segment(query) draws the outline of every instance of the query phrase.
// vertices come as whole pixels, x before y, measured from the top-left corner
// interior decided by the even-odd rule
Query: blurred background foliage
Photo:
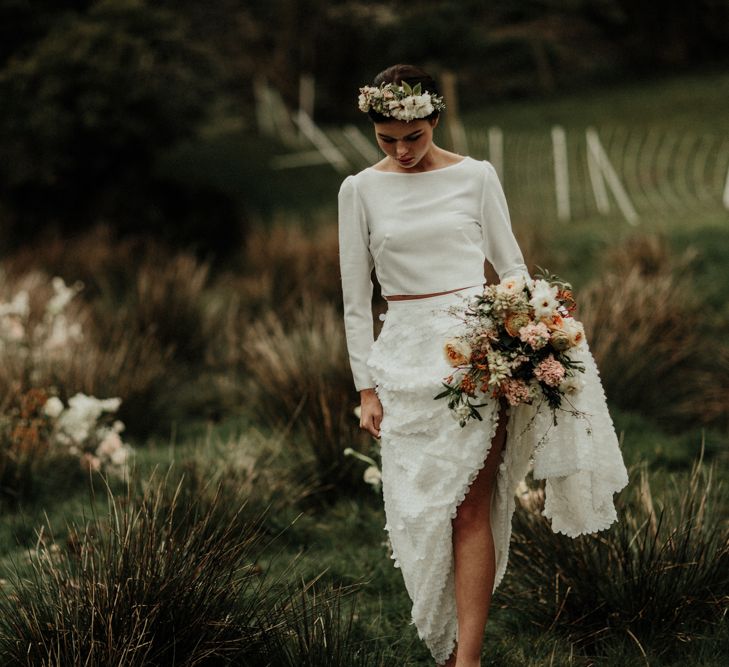
[[[191,172],[210,169],[202,153],[185,147],[206,128],[213,133],[228,120],[244,131],[235,150],[246,152],[261,177],[266,171],[260,156],[276,149],[254,135],[253,80],[262,77],[279,90],[289,107],[297,106],[300,75],[314,75],[317,87],[315,117],[322,123],[360,120],[352,98],[356,88],[389,64],[404,60],[457,73],[461,108],[467,111],[508,99],[548,97],[600,84],[672,74],[725,64],[729,37],[729,2],[717,0],[651,2],[620,0],[512,0],[496,4],[475,1],[365,2],[321,0],[213,0],[203,3],[186,0],[75,0],[46,1],[0,0],[0,210],[0,247],[13,247],[44,229],[67,236],[102,220],[123,234],[149,232],[167,241],[223,256],[244,241],[249,217],[272,202],[260,186],[225,183],[225,179],[190,177]],[[239,173],[239,181],[252,180],[257,172]]]

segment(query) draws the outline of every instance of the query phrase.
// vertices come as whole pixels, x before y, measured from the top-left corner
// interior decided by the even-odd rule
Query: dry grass
[[[244,310],[255,317],[269,308],[288,315],[299,309],[304,299],[336,304],[341,303],[341,288],[339,276],[337,229],[335,225],[321,226],[308,233],[303,226],[288,219],[275,221],[268,227],[256,227],[249,234],[245,253],[235,273],[221,279],[238,293]]]
[[[607,259],[606,267],[596,279],[579,292],[577,317],[584,323],[589,343],[599,367],[608,398],[625,409],[638,411],[656,418],[676,421],[680,418],[708,422],[715,414],[706,411],[705,392],[713,387],[717,375],[710,359],[716,351],[715,345],[707,345],[708,328],[702,328],[699,323],[708,322],[700,296],[692,285],[690,268],[696,254],[689,248],[679,257],[672,256],[665,242],[655,236],[640,236],[615,249]]]
[[[50,447],[50,419],[43,414],[42,408],[48,397],[43,390],[32,389],[14,396],[7,394],[0,408],[0,509],[7,505],[13,506],[32,497],[37,481],[37,474],[46,466]]]

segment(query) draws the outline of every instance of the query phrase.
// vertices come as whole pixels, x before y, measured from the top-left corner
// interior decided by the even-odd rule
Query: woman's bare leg
[[[479,667],[485,626],[488,616],[495,575],[495,552],[490,517],[490,504],[492,491],[506,436],[506,414],[502,403],[497,429],[484,466],[475,478],[452,523],[455,566],[455,591],[459,629],[458,645],[444,667]]]

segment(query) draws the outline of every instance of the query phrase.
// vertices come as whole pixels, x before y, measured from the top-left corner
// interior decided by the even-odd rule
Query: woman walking
[[[479,667],[483,636],[492,594],[506,571],[516,487],[532,467],[534,479],[545,479],[545,516],[552,519],[552,529],[573,536],[607,528],[617,519],[611,495],[627,485],[627,475],[596,367],[585,341],[578,353],[585,367],[582,390],[574,397],[573,406],[590,418],[585,422],[566,412],[556,425],[530,405],[508,406],[503,398],[487,398],[482,421],[471,420],[462,428],[444,401],[433,400],[452,369],[443,353],[444,342],[462,332],[463,322],[448,312],[448,308],[484,291],[484,260],[490,261],[501,281],[530,277],[512,230],[508,208],[496,171],[488,161],[458,155],[434,145],[433,133],[445,104],[431,75],[412,65],[395,65],[376,75],[372,85],[360,88],[359,107],[372,120],[378,145],[386,155],[380,162],[344,179],[339,192],[339,244],[346,338],[354,384],[361,397],[361,426],[381,441],[383,505],[396,568],[400,567],[412,605],[412,621],[439,666]],[[388,305],[382,329],[375,342],[372,317],[373,267]],[[535,440],[546,432],[538,448]]]

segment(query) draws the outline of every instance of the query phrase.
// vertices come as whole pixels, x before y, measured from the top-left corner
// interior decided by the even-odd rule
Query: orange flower
[[[561,315],[555,314],[554,316],[541,319],[551,331],[562,329],[563,325],[563,319]]]
[[[474,381],[471,375],[467,373],[462,379],[460,384],[461,388],[467,395],[471,396],[475,396],[475,390],[476,386]]]
[[[564,306],[568,312],[572,312],[576,309],[577,305],[574,299],[573,291],[565,289],[563,290],[559,290],[557,297],[561,302],[562,300]]]

